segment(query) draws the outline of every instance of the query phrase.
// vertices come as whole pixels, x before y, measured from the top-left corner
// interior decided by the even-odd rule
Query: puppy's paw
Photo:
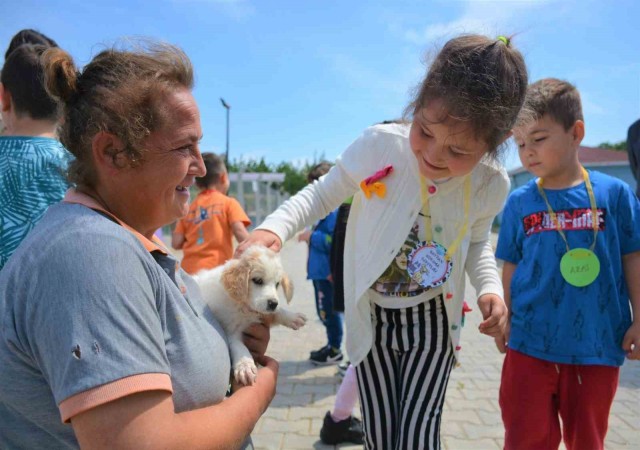
[[[288,318],[288,323],[284,324],[288,327],[294,330],[297,330],[305,325],[307,321],[307,316],[301,313],[292,313]]]
[[[257,368],[252,358],[244,357],[238,361],[234,367],[234,377],[236,381],[244,385],[252,385],[255,383],[257,376]]]

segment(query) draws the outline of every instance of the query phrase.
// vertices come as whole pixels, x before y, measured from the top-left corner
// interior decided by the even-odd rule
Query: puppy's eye
[[[252,278],[252,282],[257,285],[263,285],[263,279],[261,278]]]
[[[278,288],[280,284],[280,282],[276,282],[276,286],[275,284],[276,288]]]

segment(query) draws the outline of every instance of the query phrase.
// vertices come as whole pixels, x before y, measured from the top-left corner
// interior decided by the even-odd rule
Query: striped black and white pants
[[[372,315],[374,330],[374,344],[367,357],[356,368],[365,437],[365,449],[390,450],[440,449],[440,425],[446,388],[454,361],[443,298],[439,296],[410,308],[400,309],[391,309],[372,304]]]

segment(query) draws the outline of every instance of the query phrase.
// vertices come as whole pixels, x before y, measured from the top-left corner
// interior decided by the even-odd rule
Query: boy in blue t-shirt
[[[522,165],[537,178],[512,192],[505,207],[496,254],[504,262],[503,281],[510,319],[505,338],[495,340],[498,348],[505,353],[500,392],[500,403],[505,430],[505,449],[557,449],[562,436],[568,449],[602,449],[608,425],[608,416],[618,384],[619,368],[625,357],[640,360],[640,203],[628,185],[617,179],[595,171],[586,171],[579,162],[578,149],[585,132],[579,93],[572,84],[556,79],[543,79],[529,86],[522,115],[514,131]],[[562,432],[558,415],[562,418]]]

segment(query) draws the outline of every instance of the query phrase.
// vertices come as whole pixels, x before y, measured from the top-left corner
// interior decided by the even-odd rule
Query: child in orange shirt
[[[187,215],[179,221],[172,236],[172,246],[176,249],[183,249],[184,253],[181,265],[186,272],[194,274],[203,269],[208,269],[221,265],[233,256],[232,234],[241,243],[248,235],[247,226],[251,224],[250,220],[236,199],[226,196],[230,185],[226,167],[223,160],[218,156],[212,153],[204,153],[202,156],[207,172],[205,176],[196,178],[196,185],[200,188],[200,192],[191,204]]]

